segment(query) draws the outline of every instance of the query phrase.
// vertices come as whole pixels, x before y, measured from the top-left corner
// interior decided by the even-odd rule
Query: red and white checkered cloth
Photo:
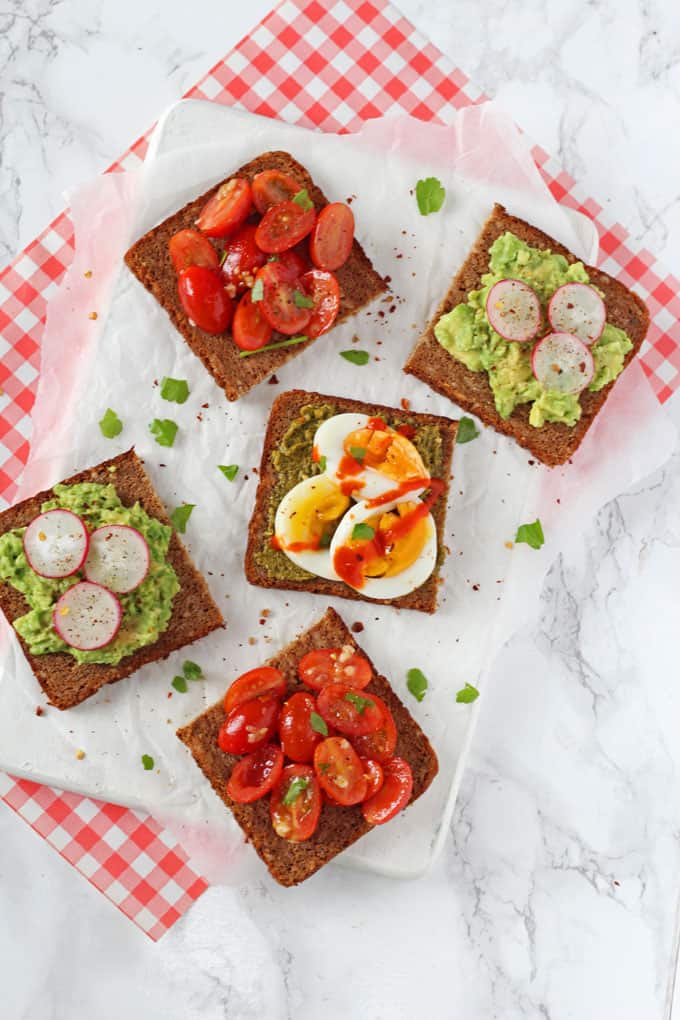
[[[331,132],[355,131],[367,119],[404,111],[423,120],[449,121],[452,111],[484,99],[477,87],[385,0],[284,0],[186,95],[239,107],[252,112]],[[147,815],[0,775],[0,796],[114,903],[154,939],[160,937],[206,888],[173,838]],[[0,434],[0,496],[11,502],[29,452],[30,420],[40,365],[40,346],[48,301],[73,258],[73,229],[65,211],[0,274]],[[667,400],[680,384],[680,281],[668,274],[648,251],[631,248],[627,230],[608,219],[598,203],[584,195],[574,180],[543,150],[535,146],[532,155],[556,200],[591,217],[599,230],[602,268],[639,292],[649,306],[653,324],[640,359],[660,402]],[[148,131],[108,171],[119,171],[138,166],[147,151]]]

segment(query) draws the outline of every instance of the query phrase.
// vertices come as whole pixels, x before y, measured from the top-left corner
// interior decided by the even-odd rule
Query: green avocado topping
[[[569,263],[563,255],[531,247],[512,233],[506,232],[495,240],[490,249],[489,271],[482,276],[482,288],[468,294],[467,300],[440,318],[434,328],[436,339],[450,354],[473,372],[486,371],[494,397],[496,409],[502,418],[507,419],[518,404],[530,403],[529,424],[539,428],[547,422],[561,422],[572,427],[580,419],[582,410],[578,394],[563,394],[547,390],[534,377],[531,366],[532,343],[507,342],[491,328],[486,312],[487,293],[495,283],[507,278],[519,279],[533,288],[542,303],[543,319],[539,337],[550,331],[546,311],[548,302],[558,288],[568,282],[591,283],[588,274],[582,262]],[[587,389],[597,392],[615,379],[622,371],[626,354],[632,349],[632,342],[623,330],[606,322],[602,335],[590,348],[595,364],[595,374]]]
[[[23,595],[31,610],[14,621],[14,627],[27,644],[32,655],[40,655],[55,652],[65,652],[81,663],[117,664],[121,659],[140,648],[154,643],[167,628],[172,610],[172,602],[180,587],[176,573],[166,558],[172,529],[151,516],[137,503],[130,507],[124,506],[112,484],[81,483],[74,485],[55,485],[55,498],[42,503],[41,511],[58,508],[71,510],[82,518],[90,530],[106,524],[125,524],[137,529],[147,541],[150,553],[150,568],[145,580],[132,592],[118,596],[123,609],[122,626],[112,642],[100,649],[83,651],[68,646],[57,634],[52,623],[52,609],[63,592],[83,578],[81,571],[66,578],[50,579],[39,576],[31,569],[24,554],[22,538],[25,528],[16,528],[0,536],[0,577]]]

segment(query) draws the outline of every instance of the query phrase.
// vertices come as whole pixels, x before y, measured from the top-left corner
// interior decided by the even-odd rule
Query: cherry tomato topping
[[[279,170],[271,169],[257,173],[252,182],[252,196],[254,205],[260,214],[264,214],[270,207],[283,201],[292,199],[301,189],[301,185],[291,176]]]
[[[235,342],[241,350],[258,350],[270,341],[272,334],[272,327],[262,313],[261,302],[252,302],[251,291],[247,291],[241,298],[236,308],[232,324],[232,335]]]
[[[191,266],[181,272],[178,279],[178,294],[183,308],[188,317],[201,329],[208,333],[215,335],[226,331],[233,317],[233,303],[225,291],[223,279],[218,271],[202,266]]]
[[[305,209],[295,202],[287,200],[274,205],[265,213],[257,227],[256,234],[256,239],[258,246],[262,251],[275,254],[283,252],[291,248],[309,234],[315,224],[316,212],[314,208]]]
[[[343,736],[334,736],[326,739],[319,744],[314,753],[314,767],[320,784],[324,792],[336,803],[347,807],[361,802],[367,797],[368,781],[364,772],[364,766],[349,741]]]
[[[278,268],[282,279],[284,277],[293,281],[297,281],[309,268],[309,264],[305,259],[298,251],[291,249],[273,257],[274,261]]]
[[[303,683],[316,690],[320,690],[329,683],[344,682],[359,690],[367,686],[371,679],[372,673],[367,659],[353,649],[350,644],[341,648],[318,649],[305,654],[298,664],[298,675]]]
[[[255,242],[256,227],[252,224],[244,224],[238,232],[230,239],[226,248],[222,270],[226,283],[232,285],[238,291],[249,289],[253,284],[257,270],[265,264],[267,256],[259,250]]]
[[[310,238],[310,252],[313,263],[317,268],[325,270],[337,270],[346,262],[352,249],[354,234],[354,216],[349,206],[343,203],[331,203],[321,209]]]
[[[231,178],[220,186],[203,208],[198,218],[197,225],[202,232],[212,237],[225,237],[235,232],[246,220],[252,208],[252,197],[250,184],[247,180],[240,178]]]
[[[406,807],[410,799],[413,786],[413,779],[410,765],[402,758],[395,757],[383,765],[384,779],[382,787],[371,797],[362,804],[362,812],[366,821],[372,825],[380,825],[390,820],[398,813]]]
[[[224,708],[226,715],[238,705],[254,698],[267,695],[282,698],[286,691],[286,682],[282,673],[274,667],[262,666],[247,671],[234,680],[227,691],[224,702]]]
[[[317,710],[313,695],[303,692],[299,692],[292,695],[283,705],[279,719],[279,735],[284,754],[294,762],[305,763],[312,761],[315,747],[323,738],[323,734],[313,728],[310,715]]]
[[[337,316],[340,305],[340,287],[333,273],[318,269],[310,269],[300,279],[300,283],[313,302],[313,307],[311,317],[306,329],[307,335],[313,338],[320,336],[331,328]]]
[[[238,755],[249,754],[268,742],[276,731],[280,705],[279,699],[271,696],[262,696],[240,703],[230,711],[218,734],[218,746],[225,752]]]
[[[169,253],[175,269],[179,273],[191,266],[202,266],[215,269],[219,266],[219,257],[217,251],[208,239],[197,230],[189,228],[180,231],[173,235],[168,243]]]
[[[258,273],[258,279],[263,281],[263,296],[260,303],[262,314],[274,329],[286,335],[302,334],[311,318],[311,310],[299,304],[307,302],[307,296],[304,292],[300,283],[290,278],[290,270],[276,262],[266,264]]]
[[[382,700],[373,694],[371,699],[376,702],[382,713],[382,719],[379,727],[373,732],[353,738],[353,742],[358,754],[363,758],[368,758],[383,764],[391,759],[395,751],[397,740],[397,729],[391,712]]]
[[[318,711],[327,723],[345,736],[354,737],[373,732],[381,726],[383,719],[382,709],[370,694],[366,694],[347,683],[333,683],[325,686],[320,692],[317,699]]]
[[[383,769],[380,763],[374,760],[361,758],[361,760],[365,776],[367,780],[367,789],[366,798],[370,797],[379,791],[383,785],[384,779]]]
[[[261,798],[271,791],[278,782],[283,770],[284,756],[280,747],[274,744],[265,744],[256,751],[239,760],[235,765],[228,781],[226,791],[228,796],[237,803],[249,803]]]
[[[275,831],[281,838],[294,842],[301,842],[311,837],[317,827],[322,804],[321,790],[313,769],[307,765],[295,764],[284,767],[279,783],[272,792],[270,802],[270,816]]]

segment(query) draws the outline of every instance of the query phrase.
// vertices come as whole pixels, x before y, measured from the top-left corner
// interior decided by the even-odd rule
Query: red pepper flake
[[[172,698],[172,692],[167,692],[167,699]]]
[[[479,591],[480,587],[481,586],[477,583],[472,585],[472,590],[475,591]]]
[[[35,715],[39,717],[44,715],[44,710],[41,706],[37,706],[35,710]]]
[[[204,409],[208,409],[209,407],[209,403],[205,403],[200,406]]]
[[[394,304],[392,304],[389,309],[390,314],[391,313],[394,313],[396,310],[396,305]]]
[[[403,258],[403,254],[401,253],[399,253],[395,255],[396,259],[401,259]]]
[[[275,385],[279,383],[278,377],[274,373],[268,380],[268,384],[273,385]]]
[[[200,422],[204,421],[203,420],[203,418],[202,414],[198,413],[196,416],[197,420]]]
[[[380,318],[384,318],[385,317],[385,313],[381,308],[377,313]]]
[[[384,278],[384,282],[387,284],[391,283],[392,281],[392,280],[391,276],[385,276]]]
[[[410,401],[409,399],[404,397],[405,398],[401,398],[400,404],[403,410],[408,411],[409,411],[411,406]]]
[[[352,624],[351,629],[352,633],[360,633],[364,630],[364,626],[362,622],[357,621]]]
[[[95,310],[89,314],[89,319],[91,320],[95,320],[98,318],[98,314]]]

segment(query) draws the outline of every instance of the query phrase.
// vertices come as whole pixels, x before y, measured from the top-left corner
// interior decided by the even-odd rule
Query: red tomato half
[[[255,242],[256,227],[252,224],[245,224],[229,241],[225,251],[225,258],[222,266],[222,270],[226,283],[233,285],[238,292],[252,287],[257,270],[265,264],[267,256],[259,250]]]
[[[287,278],[293,281],[297,281],[309,268],[309,264],[299,252],[292,249],[274,257],[275,263],[279,267],[279,272]]]
[[[278,782],[283,770],[284,756],[281,748],[274,744],[265,744],[261,748],[241,759],[234,766],[226,788],[227,795],[236,803],[249,803],[261,798],[271,791]]]
[[[270,803],[270,816],[275,831],[280,837],[293,842],[300,842],[309,838],[314,832],[318,823],[322,802],[321,791],[313,769],[307,765],[296,764],[284,767],[280,781],[272,792]]]
[[[241,298],[235,312],[232,324],[232,335],[235,342],[241,350],[258,350],[270,341],[272,334],[272,327],[262,313],[261,302],[253,302],[250,289]]]
[[[254,698],[266,695],[282,698],[286,691],[286,682],[282,673],[274,667],[262,666],[249,670],[233,681],[226,693],[224,703],[225,714],[229,714],[236,706]]]
[[[270,207],[283,201],[290,200],[301,190],[300,184],[291,176],[279,170],[271,169],[257,173],[252,182],[252,192],[253,202],[259,214],[264,214]]]
[[[283,201],[273,206],[265,213],[257,227],[256,240],[259,248],[265,252],[275,254],[283,252],[291,248],[309,234],[314,226],[316,215],[315,208],[305,209],[294,201]]]
[[[169,253],[175,269],[179,273],[191,266],[202,266],[215,269],[219,266],[219,257],[216,250],[207,237],[196,230],[189,228],[180,231],[173,235],[168,243]]]
[[[379,727],[373,732],[353,738],[353,742],[358,754],[363,758],[368,758],[383,764],[391,759],[395,751],[397,740],[397,729],[391,712],[382,700],[375,695],[371,695],[372,699],[382,711],[382,719]]]
[[[333,683],[325,686],[320,692],[317,699],[318,711],[327,724],[346,736],[353,737],[373,732],[379,728],[383,720],[382,709],[372,695],[363,692],[346,683]]]
[[[226,331],[233,317],[233,304],[226,292],[221,274],[216,270],[201,266],[191,266],[181,272],[178,279],[178,294],[183,308],[188,317],[201,329],[208,333],[215,335]]]
[[[307,336],[315,338],[329,330],[335,321],[340,307],[340,287],[333,273],[318,269],[310,269],[300,279],[300,283],[313,302],[312,314],[306,329]]]
[[[303,683],[316,690],[320,690],[329,683],[344,682],[359,690],[367,686],[372,676],[371,668],[367,660],[349,645],[342,648],[320,649],[309,652],[298,662],[298,675]]]
[[[372,825],[380,825],[390,820],[398,813],[406,807],[410,799],[413,786],[413,779],[410,766],[404,759],[396,757],[384,764],[384,782],[380,790],[362,804],[362,812],[366,821]]]
[[[310,239],[310,252],[313,263],[317,268],[325,270],[336,270],[346,262],[351,252],[354,236],[354,216],[349,206],[343,203],[330,203],[320,211]]]
[[[280,704],[279,698],[268,696],[261,696],[238,705],[230,711],[218,734],[218,744],[221,750],[231,754],[244,755],[256,750],[268,742],[274,734],[277,727]]]
[[[233,233],[245,222],[252,208],[252,197],[250,184],[247,180],[239,178],[232,178],[221,185],[204,206],[198,218],[197,225],[202,232],[211,237],[225,237]]]
[[[279,719],[279,735],[284,754],[294,762],[305,763],[312,761],[315,747],[324,738],[322,734],[313,729],[311,722],[311,713],[316,711],[316,704],[312,695],[304,692],[296,692],[283,705]]]
[[[384,781],[384,776],[383,769],[380,763],[374,760],[361,758],[361,760],[365,776],[367,780],[367,792],[366,797],[368,798],[372,796],[380,790]]]
[[[336,803],[347,807],[361,802],[367,797],[368,781],[364,772],[364,766],[348,740],[344,737],[333,736],[326,739],[319,744],[314,753],[314,767],[320,784],[324,792]]]
[[[266,263],[257,276],[263,283],[263,297],[260,303],[262,314],[274,330],[290,336],[302,333],[311,317],[311,310],[306,307],[299,307],[296,303],[296,294],[304,300],[306,296],[299,282],[291,279],[291,271],[277,262]]]

